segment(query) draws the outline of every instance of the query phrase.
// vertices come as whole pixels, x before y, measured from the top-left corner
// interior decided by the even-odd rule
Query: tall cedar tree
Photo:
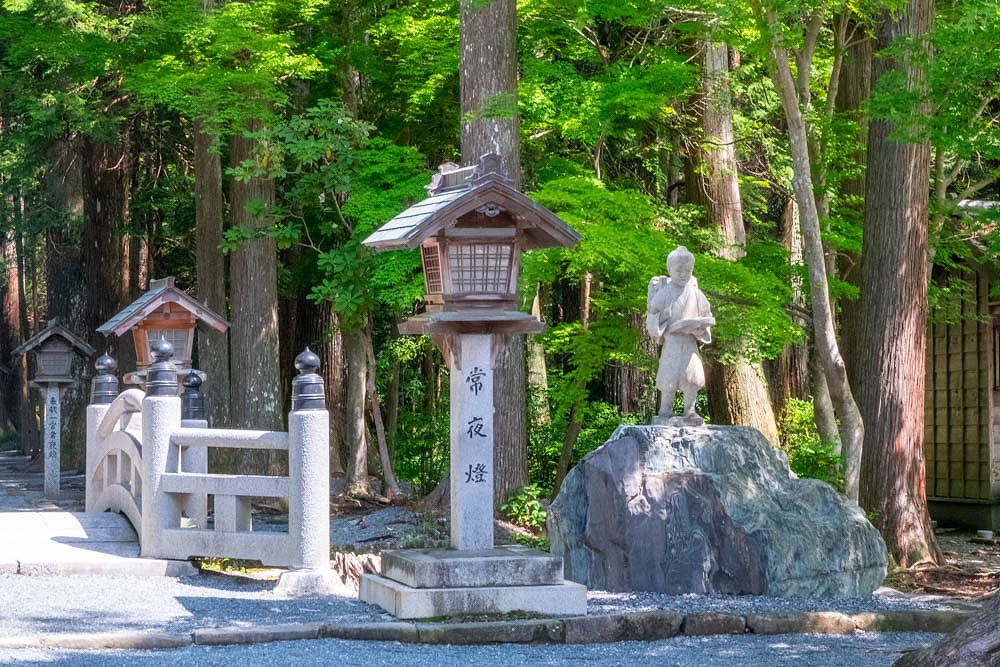
[[[927,509],[923,444],[924,421],[928,264],[928,210],[930,175],[930,141],[906,142],[892,139],[893,123],[883,119],[872,119],[869,131],[861,304],[863,345],[859,351],[859,368],[865,369],[859,385],[859,404],[866,427],[862,459],[859,503],[873,516],[896,563],[905,568],[922,562],[942,562]],[[910,0],[902,14],[884,13],[876,25],[875,50],[880,51],[901,38],[925,40],[933,24],[934,0]],[[923,91],[925,84],[918,53],[904,56],[902,60],[882,56],[873,61],[873,80],[894,71],[905,71],[910,91]],[[923,102],[913,113],[928,116],[930,106]]]
[[[460,0],[460,56],[459,63],[462,122],[461,133],[461,151],[463,164],[475,164],[486,153],[498,153],[504,166],[516,183],[520,181],[518,126],[516,111],[517,63],[516,40],[516,0]],[[494,392],[494,503],[502,503],[511,491],[527,483],[525,383],[525,361],[523,336],[514,336],[496,361]]]
[[[732,95],[729,86],[729,48],[722,42],[705,41],[702,74],[702,126],[703,136],[698,184],[694,191],[706,206],[710,225],[718,229],[723,245],[719,254],[727,259],[736,260],[743,256],[746,235],[739,186],[732,118]],[[774,413],[760,364],[751,362],[739,349],[730,362],[723,362],[713,354],[707,369],[709,411],[717,423],[723,423],[754,426],[773,444],[778,443],[778,431]]]

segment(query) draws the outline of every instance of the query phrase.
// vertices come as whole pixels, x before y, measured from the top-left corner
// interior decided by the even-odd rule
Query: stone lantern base
[[[385,552],[382,557],[382,575],[364,574],[361,579],[359,597],[363,601],[379,605],[398,618],[408,619],[521,612],[557,616],[586,615],[586,587],[564,580],[562,558],[520,546],[502,546],[487,550],[417,549]]]

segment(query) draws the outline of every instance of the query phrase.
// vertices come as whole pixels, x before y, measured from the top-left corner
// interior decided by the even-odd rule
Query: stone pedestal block
[[[518,546],[503,546],[498,548],[473,551],[451,550],[404,550],[388,552],[382,557],[382,575],[365,574],[361,577],[359,596],[362,601],[379,605],[397,617],[406,619],[523,612],[547,615],[569,616],[586,614],[586,588],[579,584],[564,581],[562,574],[562,558]]]
[[[361,579],[359,597],[363,601],[379,605],[397,618],[408,619],[521,612],[558,616],[586,615],[586,587],[572,582],[543,586],[511,586],[436,588],[413,588],[379,575],[364,574]]]
[[[422,549],[389,551],[382,555],[382,576],[414,588],[480,587],[501,585],[510,586],[532,586],[559,585],[563,583],[563,570],[562,559],[539,551],[520,546],[500,546],[490,550],[464,551],[444,549]]]

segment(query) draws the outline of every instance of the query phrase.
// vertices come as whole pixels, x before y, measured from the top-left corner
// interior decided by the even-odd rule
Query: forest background
[[[570,465],[598,445],[621,423],[647,423],[655,407],[655,350],[642,328],[648,279],[665,271],[666,253],[681,243],[697,253],[696,275],[718,319],[706,357],[709,387],[698,409],[713,423],[751,424],[788,452],[795,470],[835,483],[869,512],[899,565],[940,559],[926,511],[922,447],[925,337],[928,318],[954,322],[972,293],[964,277],[971,264],[996,261],[995,209],[962,202],[1000,199],[1000,11],[992,0],[842,2],[835,0],[639,0],[521,0],[493,30],[515,32],[516,88],[463,109],[459,76],[484,65],[460,57],[460,16],[513,8],[513,0],[421,0],[378,2],[296,0],[96,2],[5,0],[0,7],[0,264],[3,271],[0,358],[12,371],[0,374],[0,422],[11,444],[37,450],[39,414],[24,361],[9,352],[54,316],[130,370],[136,362],[130,339],[106,341],[94,330],[145,290],[150,278],[168,277],[233,323],[228,336],[200,335],[195,365],[207,373],[206,391],[212,425],[273,428],[282,425],[295,355],[308,344],[321,356],[331,415],[331,465],[360,496],[385,479],[385,493],[423,495],[435,488],[448,467],[448,371],[429,339],[398,336],[396,324],[419,310],[423,284],[417,252],[373,255],[359,242],[387,220],[421,198],[437,164],[461,161],[460,128],[487,117],[515,122],[522,190],[577,229],[584,237],[576,249],[533,252],[524,258],[521,304],[547,321],[547,332],[525,343],[511,381],[527,391],[507,392],[501,413],[518,426],[498,440],[497,501],[519,520],[534,524]],[[89,363],[64,402],[64,462],[80,467]],[[212,464],[225,470],[281,466],[282,462],[225,455]]]

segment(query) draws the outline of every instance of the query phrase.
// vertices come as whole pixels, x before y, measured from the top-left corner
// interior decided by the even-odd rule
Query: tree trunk
[[[862,111],[862,107],[869,97],[871,88],[872,43],[870,38],[862,33],[863,27],[852,23],[847,34],[847,40],[836,101],[837,113],[850,119],[859,124],[859,132],[854,138],[859,144],[859,154],[854,157],[858,165],[864,165],[866,160],[865,151],[868,129],[866,116]],[[842,350],[852,386],[858,386],[857,359],[860,342],[861,321],[860,300],[841,298],[840,303],[840,326]],[[852,285],[861,287],[861,259],[859,254],[848,250],[841,250],[837,256],[838,270],[840,279]],[[859,170],[859,175],[844,181],[839,188],[843,196],[858,201],[858,205],[841,206],[857,216],[859,224],[863,217],[863,205],[865,190],[864,172]]]
[[[80,160],[72,142],[63,139],[55,144],[49,154],[49,166],[44,179],[46,205],[64,221],[61,225],[49,228],[46,233],[45,269],[47,309],[47,318],[58,317],[63,325],[76,334],[86,338],[87,330],[84,322],[83,307],[85,296],[82,261],[79,243],[83,213],[83,187]],[[82,469],[85,463],[85,448],[75,443],[84,443],[86,435],[85,407],[89,401],[89,386],[86,380],[93,375],[92,359],[74,361],[73,376],[76,381],[63,391],[61,397],[61,442],[65,443],[62,461],[66,468]]]
[[[532,428],[545,428],[549,426],[551,421],[548,399],[547,365],[542,344],[532,336],[525,341],[526,349],[527,374],[526,380],[531,400],[531,407],[530,422]],[[542,319],[542,298],[541,293],[542,287],[540,283],[536,288],[536,292],[532,304],[531,312],[537,319]]]
[[[225,286],[226,270],[226,258],[219,248],[223,240],[224,218],[224,201],[219,136],[206,128],[199,120],[193,127],[194,150],[196,273],[197,278],[196,293],[199,301],[221,316],[228,317]],[[230,395],[229,342],[227,333],[199,331],[197,345],[199,370],[205,372],[207,377],[202,389],[205,395],[206,413],[210,426],[221,427],[229,425]]]
[[[519,147],[516,88],[517,84],[516,19],[516,0],[460,0],[460,87],[462,122],[461,127],[461,150],[463,164],[476,164],[485,153],[496,153],[516,185],[520,184]]]
[[[781,353],[776,359],[764,362],[768,386],[775,414],[779,416],[783,415],[790,397],[805,400],[810,394],[809,380],[810,376],[808,343],[804,341],[799,343],[785,345]],[[783,244],[789,252],[789,262],[792,267],[802,264],[802,246],[796,206],[793,199],[789,199],[784,208],[781,226],[781,236]],[[806,300],[802,290],[801,280],[794,273],[791,279],[792,298],[791,303],[791,316],[794,322],[804,330],[808,330],[808,322]],[[839,444],[839,434],[835,432],[836,440]]]
[[[83,216],[82,252],[85,302],[83,306],[84,334],[96,349],[105,349],[106,341],[95,331],[129,302],[129,244],[124,229],[129,219],[129,181],[127,174],[128,152],[123,144],[116,145],[84,139],[82,146]],[[131,335],[120,338],[112,352],[122,372],[135,369],[135,354]]]
[[[24,341],[26,337],[20,326],[20,295],[14,230],[3,231],[1,251],[2,257],[3,277],[0,283],[0,334],[0,359],[9,360],[11,373],[0,372],[0,431],[18,429],[22,421],[20,412],[21,402],[19,369],[23,362],[10,356],[10,352]]]
[[[698,176],[699,194],[706,206],[710,224],[719,230],[723,245],[719,253],[724,258],[735,261],[744,255],[745,232],[739,186],[732,121],[732,102],[729,84],[729,49],[724,43],[705,42],[702,77],[703,111],[702,115],[703,149],[698,157],[702,163]],[[710,415],[714,423],[746,425],[756,428],[775,446],[778,442],[777,424],[760,363],[750,363],[742,352],[743,344],[737,341],[738,352],[732,362],[727,364],[720,362],[713,348],[706,372]]]
[[[958,628],[933,646],[907,653],[894,663],[892,667],[966,667],[996,665],[1000,657],[1000,625],[996,622],[1000,611],[1000,592],[995,592],[989,601],[985,602],[980,610],[968,619]]]
[[[772,78],[779,95],[787,122],[793,163],[793,189],[799,209],[799,218],[803,240],[803,255],[809,270],[812,317],[815,345],[840,422],[842,440],[846,462],[845,478],[845,493],[850,498],[857,499],[859,465],[864,434],[864,425],[848,381],[845,364],[839,350],[834,323],[832,305],[829,292],[825,258],[820,231],[820,222],[812,180],[808,136],[803,113],[793,78],[789,55],[779,39],[782,30],[775,15],[769,13],[768,21],[773,37],[771,52],[773,60]],[[799,63],[799,67],[809,67],[810,63]]]
[[[520,181],[517,99],[516,0],[460,0],[460,44],[461,150],[463,164],[475,164],[485,153],[495,153],[518,188]],[[494,370],[494,503],[500,505],[511,491],[527,484],[526,444],[525,357],[523,336],[512,336],[497,360]]]
[[[604,400],[618,407],[623,414],[649,414],[656,412],[656,393],[654,383],[654,374],[635,365],[622,362],[610,362],[602,369],[602,381]],[[629,328],[641,332],[638,344],[641,352],[655,359],[657,352],[656,346],[645,330],[644,313],[630,311],[626,317]]]
[[[367,441],[365,422],[366,376],[368,367],[362,331],[344,331],[343,336],[343,347],[347,370],[345,403],[347,415],[347,438],[349,449],[346,484],[348,493],[367,496],[370,492],[368,480]]]
[[[812,388],[814,421],[821,443],[832,445],[833,452],[838,455],[843,455],[843,447],[836,418],[834,406],[825,375],[820,367],[817,359],[813,359],[812,365],[813,370],[812,374],[813,382]]]
[[[505,502],[510,493],[528,483],[527,464],[526,381],[524,336],[510,336],[502,352],[498,356],[495,367],[494,408],[494,502],[496,507]]]
[[[277,253],[274,238],[264,235],[241,242],[231,255],[231,310],[232,326],[230,331],[231,373],[231,413],[233,425],[237,427],[276,430],[282,426],[283,389],[280,385],[277,291]],[[255,177],[245,182],[234,180],[231,186],[231,213],[233,224],[259,231],[268,225],[267,216],[252,216],[246,208],[253,199],[263,201],[265,205],[273,205],[275,196],[274,183],[271,179]],[[241,473],[280,474],[280,459],[265,451],[246,450],[242,455]],[[237,164],[251,157],[254,140],[239,134],[231,139],[231,164]],[[259,124],[252,122],[247,124],[249,130],[259,129]]]
[[[376,364],[370,327],[365,328],[362,339],[367,363],[366,378],[366,397],[371,411],[376,432],[377,449],[383,478],[385,485],[385,495],[394,501],[405,500],[406,496],[399,486],[393,469],[382,416],[382,408],[377,395],[375,380],[375,374]]]
[[[861,302],[863,347],[859,350],[859,366],[865,370],[860,387],[860,404],[867,426],[862,463],[861,505],[874,516],[895,562],[905,567],[928,561],[941,562],[942,556],[931,527],[926,501],[924,460],[923,456],[928,263],[928,208],[930,177],[930,143],[902,143],[889,139],[894,124],[885,120],[872,120],[869,136]],[[933,22],[934,0],[910,0],[904,13],[896,18],[886,12],[877,23],[875,49],[882,50],[901,37],[925,39]],[[919,64],[882,57],[873,62],[873,78],[893,71],[906,73],[909,90],[920,92],[925,85]],[[923,105],[917,113],[929,115],[929,108]]]

